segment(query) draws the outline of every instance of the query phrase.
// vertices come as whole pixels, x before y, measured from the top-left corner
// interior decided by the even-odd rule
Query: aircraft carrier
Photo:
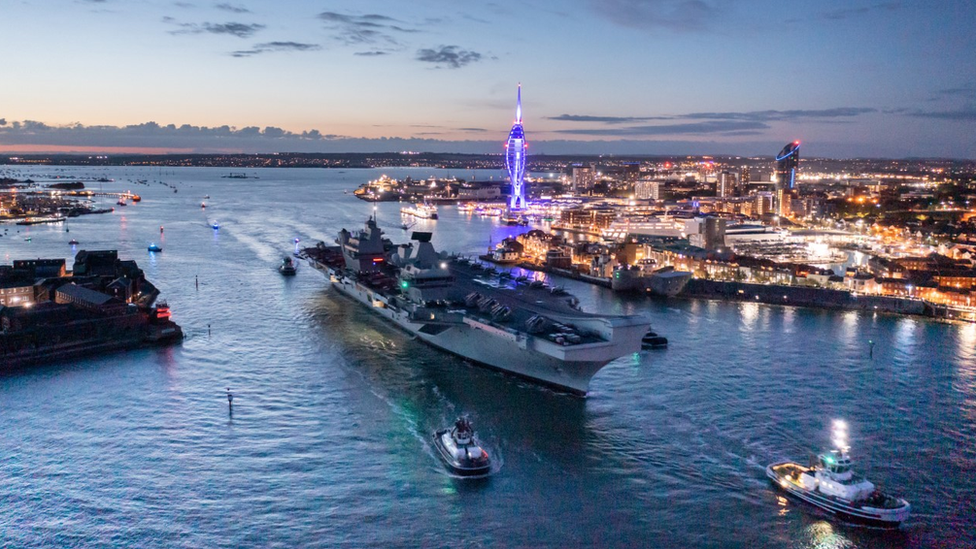
[[[328,276],[334,288],[428,344],[482,365],[579,395],[586,395],[592,377],[611,360],[640,351],[642,337],[649,329],[650,320],[642,315],[621,316],[585,313],[579,309],[578,300],[564,291],[524,277],[514,277],[464,258],[437,253],[430,242],[431,233],[414,232],[410,243],[396,246],[384,237],[374,218],[369,218],[363,230],[353,233],[343,228],[336,240],[336,246],[328,246],[323,242],[299,252],[298,256]]]

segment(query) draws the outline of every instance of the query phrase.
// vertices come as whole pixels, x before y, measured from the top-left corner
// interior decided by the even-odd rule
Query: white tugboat
[[[465,417],[461,417],[456,420],[455,426],[451,429],[438,430],[434,435],[434,443],[440,456],[450,470],[459,475],[470,477],[484,477],[490,472],[491,463],[488,455],[474,440],[474,433],[469,420]]]
[[[847,431],[846,423],[838,420],[833,423],[833,443],[835,448],[818,455],[817,464],[808,467],[794,462],[782,462],[769,465],[765,472],[775,485],[787,493],[831,513],[851,521],[886,528],[896,528],[909,517],[911,507],[907,501],[884,493],[877,489],[874,484],[853,472],[852,461],[848,454]]]

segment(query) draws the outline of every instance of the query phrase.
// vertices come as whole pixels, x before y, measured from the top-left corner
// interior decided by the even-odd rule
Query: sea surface
[[[595,375],[587,399],[568,396],[472,365],[417,342],[331,289],[324,275],[302,264],[295,278],[282,278],[275,268],[296,246],[333,240],[340,227],[359,228],[375,207],[352,196],[354,187],[383,173],[396,177],[447,176],[445,170],[246,169],[247,179],[225,179],[228,169],[0,167],[0,176],[89,180],[89,190],[138,192],[143,202],[54,225],[0,225],[0,265],[24,258],[67,258],[70,265],[77,250],[117,249],[122,258],[135,259],[161,291],[188,336],[180,346],[130,351],[0,375],[0,547],[657,547],[828,548],[976,547],[976,325],[936,323],[927,319],[739,303],[615,296],[605,288],[556,279],[581,299],[585,311],[649,314],[656,330],[671,341],[668,349],[620,358]],[[857,468],[878,485],[912,502],[912,520],[893,533],[851,526],[777,494],[763,474],[767,463],[784,459],[804,460],[829,443],[829,424],[835,417],[848,420]],[[458,414],[467,414],[496,464],[490,477],[480,482],[455,478],[444,469],[431,445],[431,432],[450,424]],[[436,248],[473,255],[519,230],[442,205],[440,221],[420,221],[412,230],[431,230]],[[406,240],[397,203],[381,203],[375,213],[394,242]],[[500,178],[500,172],[455,172],[456,177]],[[228,387],[235,397],[232,415],[225,399]],[[162,253],[147,253],[149,243],[160,244]]]

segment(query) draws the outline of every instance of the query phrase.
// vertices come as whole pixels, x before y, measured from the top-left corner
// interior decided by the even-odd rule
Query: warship
[[[327,275],[335,289],[430,345],[482,365],[581,396],[587,393],[591,378],[611,360],[641,351],[641,338],[649,330],[650,320],[644,315],[607,315],[582,312],[577,299],[560,288],[503,273],[462,257],[435,252],[429,232],[413,232],[411,242],[396,246],[385,237],[372,216],[360,232],[340,231],[334,247],[321,242],[298,253],[311,266]]]

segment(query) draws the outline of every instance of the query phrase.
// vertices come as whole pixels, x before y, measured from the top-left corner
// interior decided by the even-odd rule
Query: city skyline
[[[915,157],[976,158],[976,70],[968,58],[976,43],[967,26],[976,16],[976,7],[964,2],[823,2],[814,7],[762,2],[644,0],[570,1],[553,8],[545,3],[459,5],[433,0],[402,5],[394,2],[308,4],[300,2],[200,2],[82,0],[53,3],[21,2],[7,7],[0,43],[9,54],[0,96],[0,152],[372,152],[401,150],[498,153],[512,124],[511,89],[520,81],[527,91],[525,128],[534,137],[528,154],[701,154],[772,155],[786,142],[802,140],[806,157]]]

